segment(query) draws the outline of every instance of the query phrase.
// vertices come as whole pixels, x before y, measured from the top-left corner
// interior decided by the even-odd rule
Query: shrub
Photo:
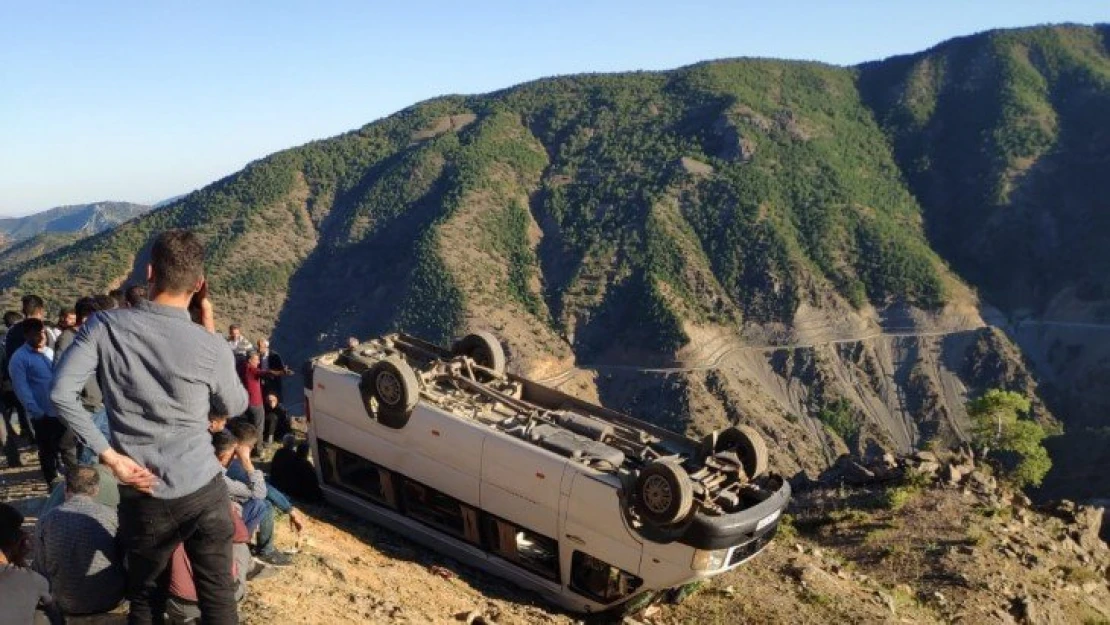
[[[1028,417],[1031,401],[1015,392],[992,389],[979,398],[968,403],[968,411],[973,423],[973,443],[999,467],[1000,476],[1020,487],[1040,485],[1052,464],[1043,443],[1046,433],[1043,427]]]

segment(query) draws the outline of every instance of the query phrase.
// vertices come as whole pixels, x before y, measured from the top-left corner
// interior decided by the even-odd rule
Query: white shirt
[[[0,597],[4,597],[0,604],[0,623],[7,625],[29,625],[35,622],[35,611],[40,602],[47,604],[52,602],[47,580],[41,575],[29,569],[8,564],[0,564]]]

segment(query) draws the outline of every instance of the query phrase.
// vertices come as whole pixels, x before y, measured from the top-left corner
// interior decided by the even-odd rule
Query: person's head
[[[107,295],[115,302],[115,308],[122,308],[126,307],[126,301],[123,289],[117,288],[109,291]]]
[[[92,466],[79,466],[67,472],[65,479],[65,495],[67,499],[80,495],[95,497],[99,491],[99,485],[100,481],[99,474]]]
[[[146,288],[140,285],[132,285],[125,290],[125,298],[128,307],[137,307],[140,302],[146,299]]]
[[[297,446],[295,453],[297,457],[303,460],[307,460],[310,452],[310,445],[306,440]]]
[[[347,338],[347,344],[348,348],[353,349],[359,346],[361,341],[356,337],[352,336]]]
[[[23,319],[23,315],[19,312],[9,310],[4,313],[3,318],[3,322],[6,328],[10,328],[17,323]]]
[[[225,430],[216,432],[212,434],[212,443],[215,454],[221,466],[226,468],[234,457],[239,443],[236,438],[229,431]]]
[[[267,338],[262,338],[258,340],[256,346],[260,353],[267,353],[269,350],[269,342]]]
[[[71,308],[60,310],[57,324],[60,329],[73,328],[77,326],[77,317],[75,309]]]
[[[83,297],[76,302],[74,309],[76,320],[76,325],[80,325],[84,323],[87,318],[100,309],[95,297]]]
[[[282,448],[289,450],[293,450],[296,445],[296,437],[294,433],[290,433],[283,436],[282,441]]]
[[[252,349],[247,355],[247,364],[250,366],[257,367],[260,362],[260,356],[258,352]]]
[[[208,418],[208,429],[209,433],[215,433],[224,431],[229,418],[227,414],[218,413],[214,412],[210,412]]]
[[[265,398],[266,406],[272,409],[277,407],[279,403],[277,395],[272,393],[268,393]]]
[[[22,313],[25,318],[35,318],[42,319],[45,314],[45,304],[43,299],[37,295],[29,294],[22,297]]]
[[[151,297],[163,294],[174,296],[190,296],[201,289],[204,279],[204,248],[197,236],[191,231],[180,229],[164,231],[154,241],[151,252],[151,261],[148,267],[148,279],[152,286]]]
[[[98,310],[112,310],[118,307],[116,300],[107,294],[101,294],[94,297]]]
[[[236,439],[240,445],[252,447],[258,442],[258,430],[255,425],[243,419],[237,419],[228,422],[225,431],[232,435]]]
[[[24,517],[17,509],[6,503],[0,503],[0,550],[9,563],[22,564],[26,553],[27,542],[22,527]]]
[[[238,340],[241,338],[242,334],[240,325],[236,324],[230,324],[228,331],[228,336],[230,340]]]
[[[45,330],[45,325],[41,319],[35,318],[28,318],[23,321],[22,329],[23,328],[25,342],[34,350],[38,350],[45,346],[47,338]]]

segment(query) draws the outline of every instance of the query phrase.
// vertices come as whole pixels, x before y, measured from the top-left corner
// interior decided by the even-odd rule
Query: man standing
[[[287,367],[279,354],[270,350],[270,344],[268,339],[262,338],[257,343],[260,360],[259,369],[270,374],[262,380],[262,390],[264,395],[274,394],[280,403],[283,398],[283,378],[293,373]]]
[[[205,623],[238,623],[231,572],[233,526],[227,502],[229,496],[208,435],[208,414],[213,396],[236,415],[246,409],[246,394],[235,373],[233,358],[225,343],[215,332],[213,311],[203,273],[204,249],[194,233],[173,229],[158,236],[153,244],[148,274],[152,297],[132,310],[97,312],[85,323],[60,364],[51,399],[64,419],[120,481],[120,537],[128,561],[129,624],[145,624],[161,618],[166,604],[166,588],[158,582],[176,546],[182,543],[194,569],[200,609]],[[111,446],[95,425],[78,397],[87,379],[95,370],[100,378],[111,429]],[[201,326],[190,320],[191,307]]]
[[[28,318],[21,323],[26,342],[9,358],[8,370],[15,393],[32,424],[42,472],[48,486],[52,486],[57,474],[58,457],[62,452],[62,444],[66,429],[64,424],[57,417],[57,413],[50,401],[50,391],[54,375],[53,352],[46,344],[46,332],[42,319]],[[75,450],[69,449],[64,460],[68,469],[77,465]]]
[[[97,299],[93,297],[83,297],[75,304],[75,327],[64,330],[56,342],[54,352],[54,364],[57,369],[63,355],[75,338],[79,328],[92,314],[100,309]],[[97,377],[93,374],[86,382],[81,394],[81,401],[85,408],[90,412],[94,422],[107,439],[109,435],[107,414],[103,406],[103,397]],[[68,428],[62,445],[67,450],[72,446],[76,451],[78,461],[82,464],[95,464],[96,457],[86,445],[78,445],[72,430]]]
[[[24,342],[23,322],[32,318],[41,320],[45,317],[45,304],[41,297],[31,294],[22,296],[22,312],[23,318],[9,327],[5,337],[5,352],[10,363],[11,358]],[[26,438],[30,439],[32,434],[24,407],[16,400],[15,407],[19,418],[20,428]],[[0,378],[10,380],[6,366],[4,371],[0,372]]]
[[[252,351],[248,355],[243,372],[242,381],[248,395],[248,418],[260,434],[254,445],[254,454],[257,456],[261,454],[263,443],[261,434],[264,430],[265,420],[265,409],[262,391],[262,382],[266,374],[258,368],[260,360],[258,352]]]
[[[13,415],[18,414],[21,409],[8,375],[8,355],[5,350],[0,342],[0,422],[0,445],[3,449],[9,467],[22,467],[19,452],[19,443],[15,429],[12,424],[11,419]],[[15,311],[6,311],[3,316],[3,329],[5,340],[7,331],[22,319],[22,315]],[[30,433],[22,422],[20,436],[28,438]]]
[[[243,359],[253,348],[250,342],[242,334],[241,327],[237,324],[231,324],[228,331],[227,344],[235,355],[237,359]]]
[[[116,540],[118,523],[116,510],[96,501],[99,489],[99,474],[93,467],[81,466],[69,472],[65,480],[65,503],[43,515],[36,525],[34,568],[48,579],[56,601],[67,615],[99,614],[114,609],[123,599],[126,581],[122,555]]]

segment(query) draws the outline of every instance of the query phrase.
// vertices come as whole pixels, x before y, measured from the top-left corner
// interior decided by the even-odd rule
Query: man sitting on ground
[[[292,433],[291,419],[286,410],[279,402],[278,396],[274,394],[268,394],[265,398],[265,445],[271,445],[275,440],[279,441],[283,440],[286,435]]]
[[[267,485],[262,472],[254,467],[250,459],[252,441],[242,442],[228,431],[214,433],[212,437],[213,447],[220,465],[224,468],[224,480],[232,501],[242,506],[243,521],[251,534],[258,534],[256,542],[256,556],[264,563],[275,566],[288,566],[293,562],[288,555],[277,550],[273,542],[274,520],[274,506],[267,498]],[[228,468],[234,460],[238,461],[247,478],[244,482],[228,475]],[[291,519],[296,518],[296,512],[289,507]],[[294,527],[299,527],[299,520],[294,523]],[[252,429],[251,424],[242,424]]]
[[[34,568],[48,579],[55,598],[62,610],[69,615],[97,614],[112,610],[120,604],[124,595],[126,583],[122,552],[117,540],[118,522],[116,510],[94,501],[99,489],[99,473],[91,466],[80,466],[68,472],[65,481],[65,503],[44,515],[37,523]]]
[[[292,497],[303,501],[316,502],[322,500],[322,493],[316,475],[314,467],[308,459],[310,447],[307,441],[295,446],[295,438],[293,434],[287,434],[283,441],[283,448],[276,452],[271,463],[271,479],[274,485]]]
[[[49,584],[43,576],[25,566],[27,557],[31,551],[29,540],[22,529],[24,516],[10,504],[0,503],[0,599],[0,623],[34,623],[36,609],[42,608],[52,624],[64,623],[64,618],[50,593]]]

